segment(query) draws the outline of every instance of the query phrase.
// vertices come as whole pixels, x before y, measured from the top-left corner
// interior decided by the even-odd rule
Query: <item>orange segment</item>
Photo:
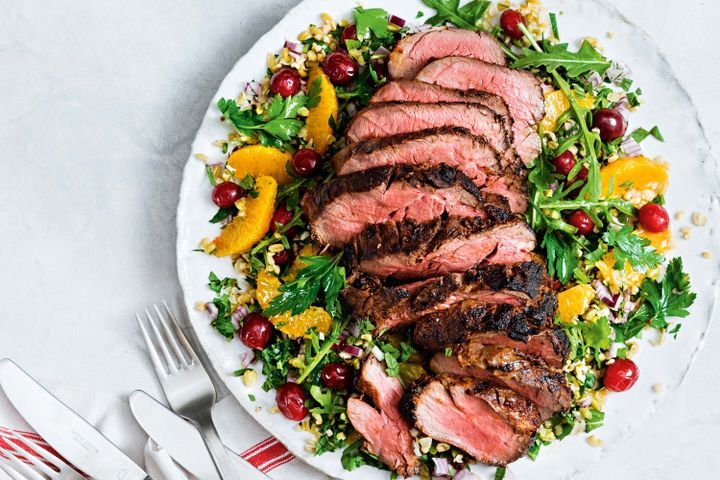
[[[602,185],[602,196],[608,197],[610,182],[613,178],[613,197],[621,197],[629,190],[652,190],[660,194],[664,192],[667,186],[668,178],[667,166],[665,163],[651,160],[643,156],[622,158],[601,168],[600,173]]]
[[[308,136],[313,142],[313,148],[322,155],[326,153],[333,140],[333,132],[329,119],[332,117],[336,122],[338,114],[338,101],[334,87],[327,76],[320,67],[314,67],[311,71],[308,80],[308,85],[312,86],[316,79],[319,79],[321,88],[319,103],[309,110],[309,113],[306,121]]]
[[[628,288],[633,289],[640,286],[645,277],[644,274],[633,269],[629,262],[626,261],[623,270],[615,270],[615,258],[612,250],[605,255],[601,261],[596,262],[595,266],[598,270],[600,274],[600,279],[605,282],[613,293],[617,293],[622,289]]]
[[[264,270],[260,270],[257,276],[257,283],[255,293],[256,300],[263,309],[268,307],[272,299],[280,294],[279,289],[282,283],[277,277]]]
[[[650,240],[651,244],[655,249],[658,253],[663,253],[671,248],[671,233],[669,228],[663,232],[655,233],[646,231],[639,227],[636,232],[639,236]]]
[[[302,248],[298,253],[286,276],[282,278],[285,281],[290,281],[294,280],[297,274],[298,270],[306,267],[307,265],[300,257],[316,256],[318,253],[318,248],[314,244],[310,243],[302,247]]]
[[[311,306],[306,310],[297,315],[292,315],[288,312],[269,317],[270,322],[274,325],[282,332],[293,337],[308,336],[307,331],[315,326],[318,332],[325,334],[329,331],[332,324],[332,319],[328,313],[322,308],[315,306]],[[273,299],[280,294],[279,288],[282,284],[281,280],[266,271],[263,270],[258,273],[255,295],[257,301],[263,309],[268,307]]]
[[[309,329],[315,327],[319,333],[327,334],[332,324],[332,318],[323,308],[315,306],[311,306],[300,314],[292,316],[288,312],[278,315],[270,317],[269,320],[282,332],[292,337],[310,337],[307,333]]]
[[[546,132],[554,131],[557,127],[556,123],[558,118],[566,111],[570,108],[570,103],[566,95],[560,90],[556,90],[545,93],[545,115],[540,124],[541,129]],[[581,107],[592,108],[594,100],[590,94],[586,94],[584,98],[575,97]]]
[[[262,239],[269,229],[272,216],[274,212],[277,193],[277,183],[275,179],[269,176],[261,176],[256,179],[254,187],[258,194],[257,198],[247,197],[245,205],[245,215],[236,217],[230,224],[225,227],[214,241],[216,248],[214,253],[218,256],[227,256],[241,253],[249,249]]]
[[[250,145],[239,149],[232,153],[228,160],[228,165],[234,169],[234,176],[239,179],[243,179],[248,175],[255,177],[263,175],[271,176],[280,184],[288,184],[292,179],[286,169],[287,163],[291,160],[292,156],[289,152],[285,152],[273,147],[268,147],[261,145]]]
[[[591,286],[584,284],[580,284],[560,292],[557,297],[558,301],[558,316],[562,323],[571,323],[580,315],[586,312],[590,305],[591,300],[595,295],[595,291]]]

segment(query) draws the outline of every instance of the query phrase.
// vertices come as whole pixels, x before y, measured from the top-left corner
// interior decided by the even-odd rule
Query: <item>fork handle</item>
[[[222,480],[234,480],[239,478],[235,469],[231,463],[225,447],[220,438],[210,415],[206,418],[203,418],[195,423],[206,445],[212,459]]]

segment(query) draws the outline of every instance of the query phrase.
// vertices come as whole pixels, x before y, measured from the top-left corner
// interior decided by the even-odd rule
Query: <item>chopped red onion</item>
[[[607,287],[599,280],[593,280],[592,284],[599,299],[604,303],[609,306],[613,306],[615,302],[611,293]]]
[[[588,76],[587,81],[595,88],[597,88],[601,86],[603,82],[603,78],[596,72],[592,72],[592,74]]]
[[[231,315],[231,321],[236,329],[239,329],[239,322],[247,316],[249,312],[247,307],[241,304]]]
[[[410,28],[408,31],[409,34],[417,33],[433,29],[434,28],[436,28],[426,23],[421,23],[423,24],[418,24]]]
[[[399,27],[404,27],[406,23],[406,21],[405,20],[401,18],[391,14],[389,18],[389,23],[390,23]]]
[[[459,471],[453,476],[453,480],[462,480],[474,478],[478,478],[469,470],[470,469],[464,468],[463,469]]]
[[[617,62],[613,62],[610,68],[606,71],[605,76],[608,80],[616,84],[620,82],[624,79],[631,75],[632,73],[628,66],[624,64]]]
[[[233,215],[229,215],[219,223],[223,226],[225,226],[229,224],[233,221],[234,217]]]
[[[212,320],[216,320],[218,315],[218,310],[214,303],[210,302],[209,302],[205,304],[206,310],[209,314],[211,316]]]
[[[356,338],[360,336],[360,329],[358,321],[354,321],[348,326],[348,330],[350,334]]]
[[[390,54],[391,53],[385,46],[381,46],[376,50],[374,51],[371,57],[374,60],[382,59],[387,58]]]
[[[433,457],[432,460],[434,464],[433,472],[433,476],[445,477],[446,478],[450,476],[450,465],[447,459],[443,458]]]
[[[632,137],[628,136],[622,141],[620,145],[623,152],[629,157],[636,157],[641,155],[642,151],[640,146]]]
[[[292,374],[288,374],[286,377],[286,382],[291,383],[296,383],[298,378],[297,376]]]
[[[287,41],[286,41],[284,45],[284,48],[286,48],[291,52],[298,54],[304,53],[302,51],[302,47],[298,44],[293,42]]]
[[[340,346],[340,350],[349,354],[354,357],[358,358],[362,357],[364,350],[356,346],[347,344],[343,344],[341,345]]]

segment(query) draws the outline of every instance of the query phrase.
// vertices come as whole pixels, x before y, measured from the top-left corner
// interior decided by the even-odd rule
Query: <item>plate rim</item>
[[[194,156],[200,133],[208,114],[215,107],[216,99],[226,79],[247,56],[257,55],[256,49],[267,39],[277,34],[283,25],[289,22],[293,15],[311,4],[321,6],[320,0],[302,0],[292,8],[271,28],[255,40],[248,50],[240,57],[224,75],[211,99],[195,133],[188,159],[184,166],[178,194],[178,204],[176,214],[176,265],[185,308],[190,312],[197,301],[190,297],[183,274],[185,267],[180,249],[183,239],[182,234],[184,216],[182,208],[189,199],[184,199],[184,193],[189,187],[191,166],[198,161]],[[633,29],[653,48],[653,54],[660,60],[662,68],[666,70],[683,96],[692,107],[692,118],[701,135],[706,157],[712,161],[716,175],[716,184],[720,175],[720,163],[715,155],[705,127],[696,105],[683,82],[679,78],[665,54],[646,30],[628,18],[614,5],[604,0],[590,0]],[[635,426],[628,425],[620,431],[615,447],[625,442],[655,415],[660,406],[667,402],[685,382],[705,344],[713,323],[720,312],[720,284],[716,281],[713,287],[714,296],[710,314],[705,322],[702,338],[693,341],[695,345],[681,378],[662,399],[656,402],[654,410]],[[275,436],[230,388],[224,374],[212,360],[211,365],[234,398],[253,419],[270,435]],[[308,455],[303,451],[298,451],[288,445],[288,449],[301,461],[325,475],[333,475],[307,458],[317,458]],[[613,447],[602,448],[600,455],[587,464],[584,470],[600,462]],[[351,473],[366,472],[368,467],[362,467]],[[425,5],[418,0],[418,9],[427,9]],[[193,330],[198,333],[195,324],[190,320]],[[348,9],[355,5],[348,0]],[[574,472],[562,478],[568,478],[578,472]],[[373,472],[385,472],[374,468]],[[201,348],[205,348],[200,341]]]

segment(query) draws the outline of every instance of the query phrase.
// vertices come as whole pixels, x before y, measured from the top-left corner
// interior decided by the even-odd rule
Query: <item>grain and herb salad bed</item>
[[[361,440],[348,421],[344,408],[362,357],[370,352],[383,361],[388,374],[409,383],[424,372],[423,360],[412,344],[409,331],[374,336],[374,325],[347,317],[337,296],[347,282],[343,255],[313,246],[299,202],[303,192],[335,176],[328,159],[342,146],[341,134],[352,117],[386,81],[385,59],[399,38],[419,29],[380,9],[357,9],[352,24],[322,15],[322,25],[313,26],[268,58],[268,74],[260,83],[250,82],[235,100],[223,99],[217,104],[232,133],[216,145],[227,155],[227,163],[206,167],[218,213],[210,220],[223,228],[218,238],[200,242],[205,253],[230,257],[239,278],[218,278],[211,273],[209,283],[217,297],[205,306],[216,329],[230,341],[243,341],[263,364],[240,358],[237,374],[252,384],[261,368],[266,380],[262,388],[278,390],[278,408],[316,436],[314,444],[307,446],[317,454],[343,448],[343,466],[349,470],[363,464],[386,467],[360,448]],[[517,7],[527,23],[499,26],[504,7],[476,0],[460,8],[454,1],[426,0],[426,4],[439,12],[425,22],[490,31],[502,41],[513,66],[530,70],[545,83],[545,116],[539,126],[542,143],[541,155],[529,165],[527,221],[538,237],[559,297],[558,322],[571,340],[570,355],[564,369],[574,398],[571,410],[542,424],[528,455],[535,459],[542,446],[578,431],[590,432],[603,425],[603,405],[609,392],[629,389],[639,373],[631,359],[637,347],[634,340],[646,327],[677,337],[681,326],[669,317],[684,317],[694,298],[678,257],[662,267],[671,241],[663,195],[668,179],[665,164],[642,156],[640,142],[664,139],[657,127],[625,129],[630,111],[640,106],[642,93],[622,67],[603,57],[591,38],[583,42],[577,52],[561,43],[556,15],[543,16],[536,1]],[[463,471],[472,460],[456,448],[419,435],[416,441],[423,463],[420,476]],[[332,62],[327,57],[344,48],[348,52]]]

